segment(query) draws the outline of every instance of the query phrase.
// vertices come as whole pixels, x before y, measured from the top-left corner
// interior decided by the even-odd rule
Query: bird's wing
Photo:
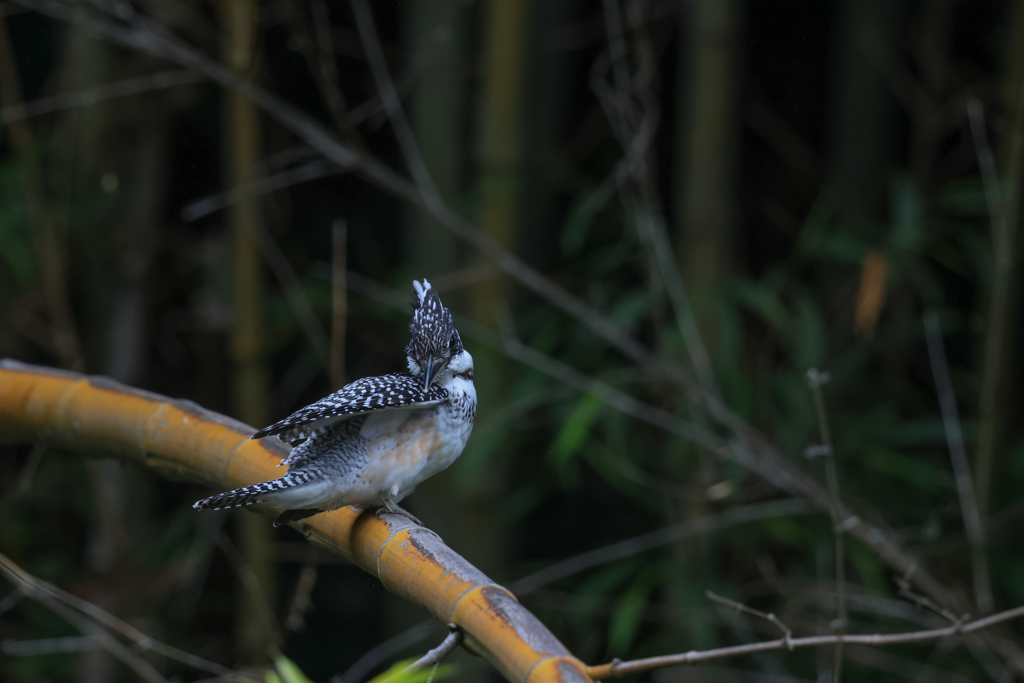
[[[448,392],[435,383],[425,392],[421,380],[406,374],[392,374],[360,379],[298,411],[286,418],[253,434],[253,439],[276,435],[282,440],[294,444],[335,423],[359,415],[381,410],[424,408],[436,405],[448,398]]]

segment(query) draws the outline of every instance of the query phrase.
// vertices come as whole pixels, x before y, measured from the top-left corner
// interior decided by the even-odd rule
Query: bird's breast
[[[397,485],[399,492],[407,492],[424,480],[451,465],[461,455],[473,423],[454,419],[452,411],[443,404],[435,408],[409,411],[395,411],[395,416],[382,416],[380,421],[368,420],[361,433],[366,442],[367,461],[357,476],[363,485],[387,492]]]

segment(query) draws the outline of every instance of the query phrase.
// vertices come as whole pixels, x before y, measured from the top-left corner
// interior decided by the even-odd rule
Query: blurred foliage
[[[989,207],[964,102],[969,95],[981,99],[1000,177],[1006,177],[1015,112],[1001,92],[1019,87],[1020,2],[736,2],[738,42],[737,122],[723,121],[721,154],[735,153],[735,173],[727,179],[724,276],[710,286],[685,278],[724,401],[804,471],[824,482],[823,459],[803,456],[821,437],[804,375],[813,366],[831,373],[825,393],[842,498],[958,594],[971,596],[971,560],[921,323],[924,311],[938,312],[969,455],[977,448],[988,308],[996,273]],[[203,83],[165,88],[26,118],[63,251],[69,299],[89,373],[110,374],[132,359],[123,381],[230,414],[231,240],[222,210],[187,222],[184,207],[225,190],[222,89]],[[628,76],[640,73],[645,43],[651,50],[649,95],[659,115],[646,155],[649,206],[662,214],[681,263],[687,227],[678,185],[693,102],[692,3],[531,3],[520,117],[524,150],[511,172],[518,216],[511,251],[670,361],[686,365],[687,349],[649,245],[636,229],[635,182],[615,175],[624,153],[591,86],[610,62],[604,8],[622,8]],[[665,526],[785,495],[734,460],[710,453],[489,349],[484,339],[462,332],[475,357],[482,405],[464,457],[409,498],[409,507],[460,553],[503,584],[571,556]],[[453,310],[651,405],[706,425],[708,415],[667,377],[638,368],[542,297],[484,266],[468,247],[356,173],[344,172],[261,195],[263,228],[296,278],[290,285],[265,268],[264,338],[274,420],[328,393],[330,378],[309,343],[287,289],[294,284],[329,331],[331,226],[338,217],[348,221],[350,281],[346,375],[350,378],[401,370],[410,279],[429,276]],[[99,604],[170,644],[233,667],[267,663],[241,660],[236,639],[239,577],[221,548],[237,532],[234,519],[191,511],[202,489],[49,451],[32,465],[31,447],[5,447],[0,463],[0,549],[34,574]],[[835,613],[833,535],[826,513],[744,523],[624,558],[541,587],[523,599],[575,654],[590,664],[776,637],[773,628],[708,602],[708,589],[776,614],[799,635],[827,632]],[[379,99],[348,2],[260,2],[257,82],[405,175],[407,166]],[[448,205],[474,224],[485,196],[479,136],[486,18],[499,1],[442,3],[458,21],[429,16],[424,3],[372,3],[384,52],[403,99],[439,98],[457,120],[449,158],[424,160],[435,174],[449,161],[458,180]],[[325,681],[423,618],[357,570],[304,545],[292,530],[274,530],[275,614],[285,624],[304,564],[319,567],[308,608],[273,644],[284,652],[267,682]],[[0,356],[60,367],[26,176],[29,166],[5,134],[0,152]],[[26,11],[5,17],[25,99],[48,97],[161,71],[173,65],[94,37],[82,28]],[[1009,310],[1010,344],[1003,363],[1009,386],[998,407],[1003,422],[987,499],[988,556],[997,610],[1024,603],[1024,560],[1017,531],[1023,514],[1024,434],[1016,420],[1021,401],[1018,297]],[[865,544],[846,540],[850,632],[894,631],[935,624],[928,614],[901,599],[889,569]],[[849,652],[845,680],[981,679],[1006,665],[989,650],[922,645],[893,649],[884,661]],[[130,681],[131,672],[82,652],[0,659],[4,681],[84,680],[84,670]],[[184,0],[165,12],[146,2],[122,3],[163,23],[176,36],[217,58],[225,20],[209,2]],[[62,637],[75,632],[43,606],[23,599],[0,616],[0,642]],[[813,680],[831,666],[831,651],[749,657],[726,665],[788,680]],[[295,171],[317,157],[265,112],[261,145],[266,174]],[[869,335],[854,329],[854,317],[868,252],[885,258],[884,298]],[[424,683],[430,671],[405,676],[393,657],[428,650],[443,630],[423,627],[423,640],[372,663],[359,680]],[[422,37],[458,41],[455,95],[431,80],[437,46]],[[498,676],[463,652],[434,676],[476,681]],[[718,680],[710,667],[645,676],[655,681]],[[328,13],[336,80],[324,69],[320,9]],[[473,303],[478,286],[505,281],[485,316]],[[442,270],[419,246],[425,241],[452,252],[455,270]],[[862,93],[866,109],[851,123],[842,92]],[[880,162],[866,171],[843,154],[850,144]],[[165,675],[188,679],[196,672],[153,658]],[[330,88],[341,91],[344,121],[332,114]],[[858,43],[858,21],[869,23],[877,41]],[[417,139],[442,134],[412,117]],[[1004,202],[1021,189],[1002,180]],[[1004,631],[1024,651],[1019,626]]]
[[[429,683],[446,679],[451,677],[456,670],[452,665],[440,665],[436,667],[411,671],[406,670],[417,658],[410,658],[395,663],[385,671],[371,679],[370,683]]]
[[[306,677],[295,663],[285,657],[282,656],[275,659],[274,666],[276,671],[268,671],[265,676],[265,683],[312,683],[308,677]]]

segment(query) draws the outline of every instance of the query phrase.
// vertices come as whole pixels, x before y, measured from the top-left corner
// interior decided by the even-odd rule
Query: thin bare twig
[[[0,642],[0,652],[9,656],[30,656],[44,654],[82,652],[95,649],[98,645],[96,639],[90,635],[85,636],[73,636],[53,638],[46,638],[20,641],[8,639]]]
[[[1013,285],[1016,269],[1017,245],[1020,228],[1021,186],[1024,175],[1024,84],[1014,84],[1018,89],[1016,110],[1013,114],[1013,124],[1004,150],[1007,161],[1005,185],[1008,191],[999,209],[999,221],[993,220],[993,253],[994,271],[987,310],[980,390],[977,448],[975,454],[976,494],[981,515],[987,515],[993,466],[997,442],[1002,427],[1008,379],[1013,374],[1007,370],[1017,294]]]
[[[26,597],[25,591],[21,586],[17,586],[13,591],[3,598],[0,602],[0,615],[1,615],[10,610]]]
[[[524,598],[546,585],[599,566],[684,539],[713,533],[736,525],[769,518],[813,513],[814,509],[802,500],[784,500],[749,505],[719,513],[698,518],[643,534],[565,559],[521,578],[508,586],[518,598]],[[432,620],[426,620],[376,646],[361,657],[344,674],[331,678],[331,683],[354,683],[360,680],[376,666],[426,638],[431,632]]]
[[[786,638],[749,644],[642,659],[624,662],[615,660],[611,663],[588,667],[588,673],[594,681],[620,677],[650,670],[736,656],[749,655],[761,652],[846,644],[880,646],[927,641],[977,632],[997,624],[1024,617],[1024,606],[1022,606],[964,624],[956,623],[947,627],[927,630],[888,634],[846,635],[828,635],[797,638]]]
[[[967,112],[978,165],[981,174],[982,182],[989,213],[993,242],[996,245],[999,241],[1003,230],[1004,210],[999,182],[996,172],[994,156],[989,142],[985,120],[984,108],[981,102],[975,97],[971,96],[967,102]]]
[[[255,608],[255,611],[263,622],[264,631],[275,645],[280,643],[282,639],[280,630],[275,618],[274,612],[267,599],[265,591],[261,588],[259,580],[252,568],[247,564],[238,549],[224,533],[218,540],[218,546],[221,550],[244,587]]]
[[[321,86],[323,93],[336,124],[340,127],[345,126],[346,114],[345,100],[340,87],[340,80],[338,72],[329,14],[326,2],[322,0],[312,0],[310,7],[313,17],[313,26],[319,66]]]
[[[127,25],[88,13],[80,7],[56,0],[16,0],[20,4],[57,19],[74,23],[134,49],[165,58],[202,73],[215,82],[240,93],[274,116],[281,124],[328,159],[347,169],[356,170],[371,182],[423,209],[444,226],[495,262],[498,267],[582,323],[633,361],[646,366],[654,362],[651,352],[619,327],[524,262],[506,251],[497,243],[439,202],[427,201],[419,186],[404,179],[378,160],[341,141],[321,124],[302,112],[163,30],[151,21],[138,15]]]
[[[28,121],[16,118],[8,124],[11,145],[24,164],[25,188],[29,203],[34,243],[41,272],[42,286],[49,318],[52,346],[64,367],[79,370],[84,362],[81,344],[69,301],[66,245],[55,222],[53,210],[46,194],[43,172],[35,146],[33,131]],[[22,102],[23,92],[7,23],[0,7],[0,100],[9,107],[17,106]]]
[[[297,320],[314,352],[323,365],[330,366],[328,338],[290,263],[261,221],[252,227],[257,246],[263,258],[280,284]],[[296,184],[345,172],[331,162],[315,161],[296,168],[258,178],[254,181],[225,192],[202,198],[185,206],[181,214],[183,220],[191,222],[209,214],[265,193],[277,191]]]
[[[822,390],[822,386],[830,380],[830,375],[813,368],[807,371],[807,381],[813,396],[819,426],[826,466],[827,483],[831,501],[831,511],[833,531],[835,542],[835,569],[837,588],[837,624],[833,626],[833,630],[838,630],[840,635],[844,634],[847,626],[847,617],[845,601],[845,568],[843,535],[845,528],[838,488],[838,480],[835,456]],[[842,649],[843,641],[839,639],[836,643],[832,677],[833,683],[840,683],[842,669]]]
[[[782,631],[786,640],[792,636],[792,630],[787,626],[773,613],[766,613],[743,604],[718,595],[707,589],[704,594],[711,600],[727,606],[737,611],[762,618],[772,623]]]
[[[177,69],[160,72],[150,75],[127,79],[112,83],[37,99],[29,102],[14,104],[0,109],[0,123],[5,125],[23,119],[73,108],[91,106],[112,99],[178,86],[204,82],[207,78],[189,69]]]
[[[332,225],[332,260],[331,265],[332,311],[330,366],[332,389],[337,390],[345,384],[345,362],[347,315],[347,250],[348,234],[346,221],[337,218]]]
[[[967,537],[971,550],[975,599],[979,608],[986,613],[991,612],[994,607],[990,575],[988,565],[984,527],[978,505],[960,423],[956,398],[950,375],[937,313],[930,311],[923,318],[927,346],[933,375],[939,400],[945,433]]]
[[[460,319],[459,327],[466,335],[506,353],[511,357],[580,391],[592,391],[599,381],[515,340],[500,336],[485,328]],[[724,443],[725,448],[730,448],[739,462],[782,490],[811,497],[817,507],[833,511],[834,500],[813,481],[780,455],[760,462],[742,440]],[[906,556],[883,530],[871,525],[849,512],[840,502],[837,528],[854,534],[877,552],[886,563],[899,569],[935,595],[945,594],[945,589],[921,569],[916,561]],[[695,426],[677,417],[602,384],[603,390],[593,394],[612,407],[665,430],[688,438]],[[367,278],[350,272],[348,284],[352,289],[389,306],[405,308],[406,296]],[[746,437],[754,448],[772,449],[755,437],[751,437],[750,431],[742,422],[726,422],[727,426]],[[709,401],[709,407],[720,410],[716,417],[724,422],[733,419],[729,411],[716,401]],[[561,578],[572,573],[554,575],[560,563],[537,572]],[[512,584],[512,590],[519,595],[524,588],[533,589],[528,585]],[[578,565],[585,569],[593,565],[584,563],[589,554],[583,554]],[[598,549],[592,552],[598,558],[612,550]],[[521,579],[533,581],[540,579],[532,576]],[[345,683],[351,683],[356,678],[347,678]]]
[[[317,160],[280,172],[259,177],[251,183],[222,192],[203,197],[188,204],[181,211],[182,221],[191,222],[236,204],[249,197],[267,194],[310,181],[342,174],[348,172],[334,163]]]
[[[686,373],[675,364],[658,362],[646,347],[595,310],[511,254],[445,206],[428,205],[417,186],[404,179],[378,160],[340,141],[318,122],[244,78],[238,76],[144,17],[136,15],[129,24],[87,12],[82,7],[54,0],[16,0],[19,4],[59,20],[75,23],[128,47],[164,58],[202,73],[221,86],[233,89],[250,98],[308,145],[339,165],[356,171],[370,182],[426,211],[443,226],[477,249],[512,277],[582,323],[590,330],[640,366],[685,387],[690,385]],[[705,395],[711,416],[732,432],[731,451],[737,461],[782,490],[807,497],[823,508],[830,509],[829,495],[814,479],[805,474],[717,398]],[[870,547],[887,564],[901,573],[918,564],[882,530],[859,520],[849,530]],[[956,594],[922,568],[913,573],[913,581],[921,590],[944,601],[956,602]],[[1009,640],[1001,639],[1000,650],[1017,663],[1020,654]],[[1024,664],[1014,664],[1017,670],[1024,671]]]
[[[318,574],[316,566],[311,564],[303,564],[284,621],[284,627],[287,632],[302,631],[305,627],[305,614],[311,605],[311,594],[316,583]]]
[[[237,673],[229,668],[172,647],[154,639],[95,605],[31,575],[0,552],[0,572],[27,596],[37,600],[51,598],[59,601],[80,612],[99,624],[120,634],[137,646],[198,669],[219,675],[231,675]]]
[[[718,389],[708,354],[701,338],[678,266],[675,260],[662,213],[658,208],[650,150],[659,117],[656,101],[650,90],[654,65],[653,49],[643,27],[637,30],[638,74],[631,78],[618,0],[604,0],[604,12],[610,58],[596,61],[592,75],[592,88],[600,101],[624,153],[624,157],[614,172],[617,179],[616,188],[623,191],[625,176],[632,178],[635,190],[622,192],[622,200],[657,267],[668,295],[696,375],[706,392],[717,394]],[[608,86],[601,77],[604,65],[612,71],[614,88]],[[643,17],[633,17],[633,25],[644,26]],[[638,93],[641,104],[634,103],[633,90]]]
[[[945,618],[952,623],[962,620],[946,608],[939,605],[929,598],[916,593],[912,590],[909,582],[904,577],[893,577],[899,588],[899,595],[919,606],[929,610]]]
[[[46,444],[36,443],[30,452],[25,464],[19,473],[14,486],[0,500],[0,510],[24,495],[30,490],[33,480],[47,448]]]
[[[284,291],[285,296],[306,338],[321,364],[326,368],[330,369],[330,343],[328,336],[315,311],[298,277],[287,258],[261,220],[251,227],[260,253]]]
[[[470,320],[457,317],[458,326],[463,334],[502,352],[514,359],[583,392],[591,394],[603,402],[619,411],[717,452],[721,452],[729,445],[713,433],[664,410],[642,402],[627,394],[560,361],[538,351],[506,335],[500,335]],[[407,298],[391,289],[355,273],[348,273],[348,283],[351,288],[388,305],[405,308]]]
[[[463,631],[454,623],[448,624],[449,633],[441,644],[437,647],[429,651],[422,657],[408,666],[404,671],[409,673],[430,667],[436,667],[449,654],[462,643],[464,636]]]
[[[149,683],[169,683],[149,662],[117,640],[108,632],[104,630],[95,622],[87,618],[54,597],[46,596],[39,600],[47,607],[92,640],[100,647],[134,671],[141,678]]]
[[[565,559],[519,579],[510,585],[509,589],[518,596],[522,597],[546,585],[589,569],[688,538],[713,533],[732,526],[770,518],[813,513],[813,509],[804,501],[791,499],[752,504],[689,520],[614,543]]]
[[[357,683],[381,663],[397,655],[408,648],[424,640],[434,631],[431,627],[438,623],[431,619],[427,619],[377,645],[365,653],[342,674],[336,675],[330,679],[330,683]]]
[[[442,202],[425,161],[416,142],[414,133],[402,108],[398,94],[390,75],[378,37],[369,3],[365,0],[351,0],[351,4],[361,40],[378,90],[406,162],[427,206],[437,208],[442,206]]]

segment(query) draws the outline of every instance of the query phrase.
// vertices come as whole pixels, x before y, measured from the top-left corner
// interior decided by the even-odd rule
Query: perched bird
[[[450,466],[461,454],[474,424],[477,400],[473,379],[473,359],[463,346],[449,310],[443,306],[437,293],[427,281],[413,283],[416,293],[409,330],[411,338],[406,350],[409,373],[363,378],[253,434],[253,439],[275,436],[293,445],[293,451],[280,463],[290,468],[282,478],[225,492],[194,503],[195,510],[214,510],[266,502],[284,508],[274,526],[348,505],[375,506],[416,519],[398,505],[419,483]]]

